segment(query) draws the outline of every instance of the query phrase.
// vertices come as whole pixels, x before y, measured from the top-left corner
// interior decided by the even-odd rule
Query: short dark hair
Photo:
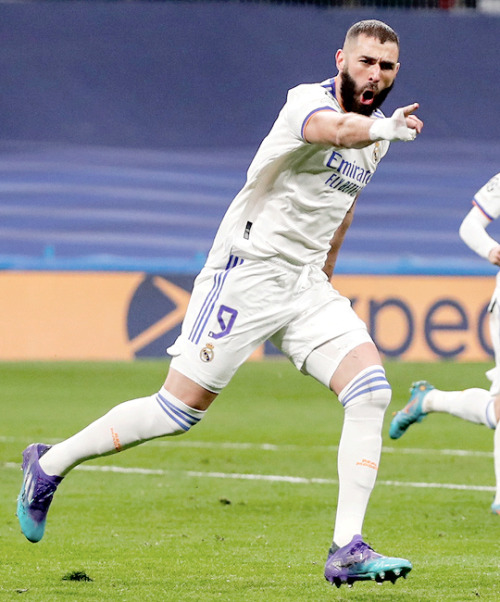
[[[349,40],[357,38],[361,34],[378,39],[382,44],[388,41],[395,43],[399,50],[399,36],[392,28],[382,21],[373,19],[371,20],[366,20],[360,21],[352,25],[346,33],[345,42]]]

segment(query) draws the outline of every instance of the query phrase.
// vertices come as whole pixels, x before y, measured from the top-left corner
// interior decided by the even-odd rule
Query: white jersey
[[[313,265],[323,267],[334,234],[358,195],[371,179],[381,158],[385,155],[389,147],[389,141],[376,142],[362,149],[350,149],[308,143],[304,138],[304,127],[314,113],[325,110],[343,112],[335,96],[334,79],[320,83],[299,85],[288,92],[287,100],[271,130],[260,146],[248,170],[246,183],[229,207],[216,236],[207,261],[208,266],[216,268],[226,263],[229,254],[256,259],[279,258],[296,265]],[[377,110],[372,117],[381,118],[384,114]]]
[[[499,303],[500,299],[500,272],[498,272],[496,278],[496,287],[489,306],[490,317],[489,322],[491,341],[493,345],[495,357],[495,367],[485,373],[492,382],[490,389],[491,395],[500,395],[500,307]],[[484,215],[488,220],[492,221],[500,216],[500,172],[494,176],[482,187],[478,191],[474,196],[473,203]]]
[[[479,208],[489,220],[494,220],[500,216],[500,173],[498,173],[487,182],[475,195],[472,203]]]
[[[483,186],[478,190],[474,196],[473,203],[484,215],[488,220],[492,221],[496,219],[500,216],[500,172],[494,176]],[[495,294],[497,298],[500,294],[500,270],[497,274],[497,290]],[[490,238],[491,243],[494,245],[496,241]]]

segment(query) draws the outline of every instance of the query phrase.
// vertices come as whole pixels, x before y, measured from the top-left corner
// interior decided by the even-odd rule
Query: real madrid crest
[[[208,344],[200,350],[200,359],[204,362],[209,362],[213,360],[214,356],[214,349],[212,344]]]
[[[374,145],[373,147],[372,160],[376,163],[378,163],[380,160],[380,144],[378,140]]]

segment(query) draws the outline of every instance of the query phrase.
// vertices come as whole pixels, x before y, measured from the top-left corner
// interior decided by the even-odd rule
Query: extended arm
[[[459,229],[459,234],[462,240],[474,251],[480,256],[489,260],[492,264],[500,266],[500,245],[486,233],[486,228],[492,221],[480,210],[475,205],[469,212],[465,217]]]
[[[396,110],[390,118],[375,119],[355,113],[341,113],[331,110],[318,111],[311,116],[304,129],[304,137],[309,143],[326,144],[346,148],[362,148],[369,145],[378,140],[399,141],[411,141],[421,132],[423,125],[422,121],[412,113],[419,107],[418,102]]]
[[[330,249],[327,255],[327,258],[323,267],[323,271],[326,273],[329,279],[332,277],[338,254],[344,239],[346,233],[352,222],[354,213],[354,209],[357,199],[357,197],[347,212],[342,222],[335,232],[330,244]]]

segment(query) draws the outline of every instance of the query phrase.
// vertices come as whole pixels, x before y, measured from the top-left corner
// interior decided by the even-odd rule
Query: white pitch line
[[[302,452],[306,451],[337,452],[339,447],[335,445],[328,446],[314,445],[273,444],[269,443],[233,442],[210,442],[185,440],[181,441],[168,437],[162,440],[155,440],[148,442],[148,445],[154,446],[183,447],[189,448],[212,449],[255,450],[259,451],[280,452]],[[478,457],[493,458],[493,452],[457,449],[404,448],[384,446],[381,452],[391,454],[393,453],[411,455],[438,455],[464,457]],[[26,440],[18,437],[14,437],[0,436],[0,443],[19,443],[23,445],[27,444]],[[60,439],[44,439],[44,443],[55,444],[61,441]]]
[[[275,475],[236,473],[185,471],[172,471],[160,469],[148,469],[136,467],[81,465],[74,470],[93,472],[109,472],[123,474],[138,474],[143,475],[166,476],[174,474],[180,474],[192,478],[204,478],[280,482],[294,484],[306,484],[337,485],[339,480],[333,479],[300,477],[284,475]],[[410,482],[386,480],[378,480],[376,484],[394,487],[406,487],[424,489],[438,489],[495,492],[495,486],[480,486],[460,484],[442,483]],[[4,468],[20,468],[19,464],[10,462],[2,464]]]

